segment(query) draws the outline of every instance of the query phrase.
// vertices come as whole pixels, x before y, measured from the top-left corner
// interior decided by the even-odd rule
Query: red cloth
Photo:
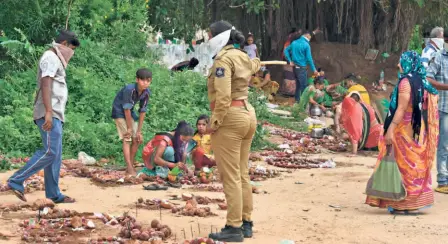
[[[350,97],[345,97],[342,103],[342,110],[341,123],[345,130],[347,131],[350,138],[356,144],[360,139],[362,135],[363,123],[362,119],[363,117],[362,108],[360,104]]]
[[[173,145],[172,141],[171,140],[168,136],[164,135],[155,135],[153,139],[148,142],[143,149],[142,154],[142,158],[147,168],[152,168],[152,166],[148,165],[146,165],[147,161],[148,163],[150,162],[150,158],[154,151],[160,144],[163,141],[165,141],[167,145],[172,147]]]
[[[342,114],[341,119],[342,125],[347,132],[350,138],[354,143],[358,143],[361,138],[363,129],[363,110],[360,104],[350,97],[346,97],[342,103]],[[369,134],[365,143],[364,148],[373,148],[378,146],[379,139],[383,130],[383,126],[377,121],[373,107],[365,103],[361,103],[367,108],[370,118],[370,127]]]
[[[375,115],[375,111],[372,106],[363,103],[363,104],[367,109],[369,111],[370,119],[370,129],[368,137],[364,147],[367,148],[373,148],[378,146],[379,140],[383,130],[383,126],[378,122]]]
[[[205,155],[205,151],[202,148],[198,147],[192,153],[192,159],[196,170],[199,170],[204,167],[212,167],[216,166],[216,161],[210,158]]]

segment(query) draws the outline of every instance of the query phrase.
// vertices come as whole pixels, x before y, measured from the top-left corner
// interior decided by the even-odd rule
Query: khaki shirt
[[[228,45],[221,50],[216,56],[208,78],[208,96],[210,103],[215,102],[215,107],[212,113],[211,120],[211,128],[217,130],[222,123],[231,105],[232,100],[244,100],[248,98],[248,86],[251,78],[261,67],[259,58],[252,59],[244,52],[233,47],[233,45]]]

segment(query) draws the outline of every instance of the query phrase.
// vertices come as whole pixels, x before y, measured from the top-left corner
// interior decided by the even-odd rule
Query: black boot
[[[249,221],[243,221],[242,229],[244,238],[252,238],[253,234],[252,228],[253,226],[253,222]]]
[[[244,240],[242,229],[243,228],[238,228],[226,225],[219,233],[210,233],[208,237],[214,240],[226,242],[243,242]]]

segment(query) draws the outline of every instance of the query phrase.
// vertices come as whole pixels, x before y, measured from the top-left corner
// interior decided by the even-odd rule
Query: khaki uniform
[[[210,75],[208,79],[208,96],[211,103],[215,103],[211,118],[211,127],[216,130],[212,135],[212,149],[214,153],[221,179],[223,183],[225,196],[228,204],[227,221],[227,225],[239,228],[242,224],[242,220],[251,221],[251,214],[253,209],[252,190],[248,169],[248,164],[250,148],[257,124],[255,110],[247,101],[248,95],[248,86],[252,75],[260,69],[260,59],[250,59],[247,54],[235,48],[230,44],[222,49],[217,55],[213,66],[210,71]],[[244,106],[232,106],[232,100],[244,100]]]

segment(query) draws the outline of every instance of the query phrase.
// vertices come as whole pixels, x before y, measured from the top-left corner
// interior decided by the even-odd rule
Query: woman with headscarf
[[[246,238],[252,237],[252,225],[251,214],[253,209],[252,192],[248,168],[249,152],[257,124],[255,111],[248,101],[248,89],[250,77],[260,69],[260,62],[258,58],[251,59],[239,46],[244,43],[244,35],[238,31],[229,23],[225,21],[217,21],[210,26],[210,45],[215,52],[214,61],[208,80],[208,94],[212,114],[207,132],[212,133],[211,144],[216,160],[219,173],[222,180],[228,208],[226,226],[218,233],[210,233],[210,238],[220,241],[231,242],[241,242]]]
[[[400,70],[400,78],[391,96],[388,114],[385,121],[384,130],[384,137],[380,137],[379,148],[380,151],[377,162],[376,169],[384,156],[387,154],[387,147],[391,146],[393,150],[395,159],[402,177],[402,181],[407,194],[405,199],[401,201],[390,201],[367,196],[366,203],[374,207],[387,208],[390,213],[414,213],[421,209],[431,206],[434,202],[434,196],[432,188],[431,171],[432,165],[436,152],[439,130],[439,124],[437,100],[437,91],[426,79],[426,71],[421,63],[419,55],[414,51],[407,51],[401,55],[400,62],[398,66]]]
[[[362,97],[359,92],[352,92],[346,97],[345,97],[342,103],[342,113],[341,122],[342,126],[346,131],[351,142],[352,146],[352,154],[356,154],[359,149],[372,149],[377,148],[380,136],[383,128],[377,119],[373,107],[365,103],[362,99]]]

